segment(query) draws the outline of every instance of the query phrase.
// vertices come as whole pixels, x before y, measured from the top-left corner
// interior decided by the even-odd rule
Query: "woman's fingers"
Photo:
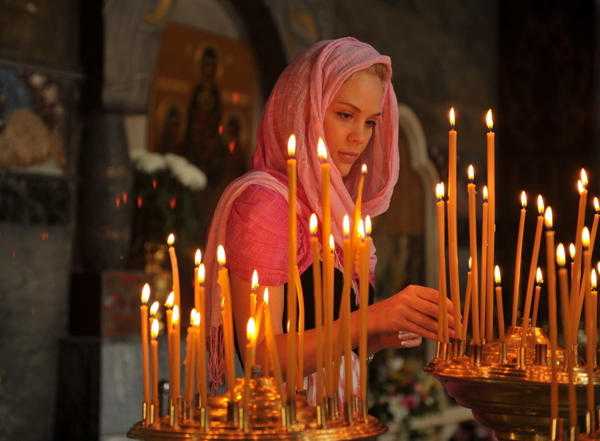
[[[419,346],[422,342],[422,337],[418,336],[414,338],[408,340],[404,340],[400,342],[401,347],[403,347],[407,348]]]

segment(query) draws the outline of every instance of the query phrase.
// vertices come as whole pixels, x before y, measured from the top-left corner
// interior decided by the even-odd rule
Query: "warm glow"
[[[201,326],[200,325],[200,319],[201,321],[200,313],[194,308],[193,308],[190,313],[190,324],[195,327]]]
[[[319,137],[317,145],[317,153],[320,160],[325,161],[327,160],[327,148],[322,138]]]
[[[246,333],[246,337],[248,341],[254,343],[256,340],[257,336],[257,332],[256,325],[254,317],[250,317],[248,320],[247,324]]]
[[[268,305],[269,303],[269,290],[266,286],[263,292],[263,301],[265,305]]]
[[[175,296],[174,291],[171,291],[168,295],[166,300],[165,303],[165,307],[168,308],[172,308],[174,304]]]
[[[173,307],[171,319],[171,323],[174,327],[175,326],[179,323],[180,319],[180,312],[179,305],[174,305]]]
[[[580,179],[581,181],[584,186],[587,186],[589,182],[587,173],[585,169],[583,167],[580,172]]]
[[[543,276],[542,271],[540,267],[537,267],[536,272],[536,284],[538,285],[542,285],[544,280],[543,281]]]
[[[151,291],[150,289],[150,285],[147,283],[146,282],[143,286],[141,294],[141,303],[145,305],[146,304],[148,303],[150,296]]]
[[[455,126],[455,111],[453,107],[451,107],[449,111],[449,121],[451,128],[454,128]]]
[[[150,307],[149,312],[152,317],[157,315],[160,305],[159,301],[154,301]]]
[[[157,339],[159,332],[159,330],[160,328],[158,319],[154,318],[151,322],[151,338],[153,339]]]
[[[574,260],[576,253],[576,249],[575,244],[571,242],[569,245],[569,255],[572,261],[573,260]]]
[[[443,182],[439,182],[441,183],[436,184],[435,191],[436,199],[437,197],[438,201],[442,200],[444,198],[445,192],[445,187]]]
[[[288,155],[291,159],[295,156],[296,150],[296,138],[294,134],[291,134],[288,140],[287,149]]]
[[[540,216],[544,213],[544,201],[542,196],[540,195],[538,195],[537,200],[537,204],[538,212]]]
[[[217,248],[217,261],[219,265],[224,266],[226,263],[226,258],[225,251],[223,246],[219,244]]]
[[[369,215],[368,214],[365,218],[365,224],[364,222],[365,231],[366,235],[371,235],[372,231],[372,226],[371,219]]]
[[[553,215],[552,210],[550,206],[547,206],[544,215],[544,223],[546,228],[552,228],[553,226]]]
[[[522,191],[520,195],[520,199],[522,207],[525,208],[526,208],[527,204],[527,195],[525,191]]]
[[[597,264],[597,271],[600,272],[600,261],[598,261]]]
[[[486,114],[485,120],[486,118],[486,124],[488,129],[491,130],[493,129],[493,118],[492,111],[493,110],[489,109]]]
[[[494,280],[496,285],[500,285],[501,283],[501,276],[500,267],[497,265],[495,265],[494,270]]]
[[[367,165],[366,163],[363,163],[361,167],[361,173],[365,175],[366,175],[368,170]]]
[[[198,265],[197,278],[199,283],[202,284],[205,282],[206,276],[206,270],[205,265],[204,263],[200,263],[199,267]]]
[[[200,264],[202,260],[202,253],[200,249],[196,249],[194,258],[195,266],[201,265]]]
[[[168,246],[173,246],[175,242],[175,237],[173,233],[171,233],[168,235],[167,242]]]
[[[471,271],[472,267],[472,257],[470,256],[468,260],[468,270]]]
[[[593,207],[596,214],[599,214],[600,212],[600,202],[598,198],[599,197],[594,197],[593,200]]]
[[[357,231],[358,237],[362,240],[363,238],[364,240],[366,235],[365,232],[365,228],[363,219],[359,219],[357,227]]]
[[[580,195],[585,191],[585,187],[582,181],[581,180],[577,180],[577,190]]]
[[[333,234],[330,234],[328,243],[329,245],[330,250],[332,253],[335,249],[335,242]]]
[[[345,214],[343,218],[343,234],[346,239],[349,236],[350,232],[350,222],[348,214]]]
[[[475,173],[474,166],[471,164],[470,164],[467,169],[467,176],[469,181],[473,181],[475,177]]]
[[[560,267],[564,267],[566,263],[566,255],[564,245],[561,243],[559,243],[556,250],[556,259],[557,263]]]
[[[309,222],[309,226],[310,232],[312,235],[316,235],[318,228],[318,219],[316,213],[312,213],[310,216]]]
[[[482,188],[482,197],[484,202],[488,201],[488,189],[487,185],[484,185]]]
[[[595,269],[592,269],[591,272],[591,288],[592,290],[596,290],[597,286],[597,274]]]
[[[252,290],[256,290],[258,288],[259,284],[258,272],[255,268],[252,273],[251,280],[251,288]]]
[[[590,233],[588,228],[587,227],[583,227],[581,235],[581,238],[583,247],[587,249],[589,247],[590,243]]]

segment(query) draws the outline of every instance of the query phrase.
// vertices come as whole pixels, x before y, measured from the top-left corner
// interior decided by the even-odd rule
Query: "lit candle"
[[[551,367],[551,420],[554,426],[558,420],[558,407],[559,401],[557,377],[557,350],[558,346],[557,329],[557,308],[556,285],[555,251],[552,210],[550,206],[546,207],[544,216],[546,231],[546,261],[547,267],[546,271],[547,277],[548,309],[549,322]]]
[[[577,331],[579,328],[586,290],[590,289],[589,287],[591,268],[592,253],[589,247],[590,241],[590,234],[587,227],[583,227],[581,235],[581,240],[583,251],[583,278],[581,281],[581,287],[578,283],[578,289],[575,290],[575,295],[572,301],[575,307],[574,312],[574,336],[577,336]]]
[[[160,305],[159,301],[154,301],[151,305],[149,311],[150,315],[150,319],[156,318],[157,316]]]
[[[323,332],[322,328],[323,312],[321,274],[320,249],[318,237],[317,238],[318,222],[317,215],[312,213],[309,221],[310,241],[313,263],[313,285],[315,309],[315,329],[317,345],[316,352],[316,383],[317,403],[321,404],[324,397],[323,384]]]
[[[297,264],[294,269],[294,274],[298,305],[297,318],[297,388],[301,390],[304,389],[304,340],[305,320],[304,299],[302,285]]]
[[[577,256],[581,257],[582,245],[580,233],[584,225],[585,219],[585,214],[587,203],[588,192],[587,189],[588,179],[586,171],[582,168],[580,172],[580,178],[577,182],[577,190],[579,194],[579,200],[577,220],[575,235],[576,237],[576,249],[575,270],[571,277],[572,277],[572,285],[575,285],[575,277],[578,277],[577,283],[579,289],[579,279],[581,276],[581,258],[578,259]]]
[[[233,357],[234,352],[233,335],[233,329],[231,304],[230,285],[228,271],[226,264],[226,256],[225,251],[222,245],[218,245],[217,250],[217,261],[219,266],[218,271],[218,283],[222,299],[223,328],[224,344],[226,367],[226,376],[230,400],[233,401],[234,388],[235,382],[235,375]]]
[[[199,328],[197,331],[196,345],[197,349],[196,363],[197,367],[196,382],[200,395],[201,405],[206,408],[207,402],[206,364],[206,310],[205,306],[206,302],[204,285],[206,272],[204,263],[200,263],[198,267],[197,276],[197,284],[200,288],[200,308],[198,311],[198,316]]]
[[[594,248],[597,234],[599,219],[600,221],[600,202],[598,197],[594,197],[593,200],[594,215],[593,220],[592,228],[591,232],[590,247],[593,251]]]
[[[480,306],[479,315],[480,331],[482,339],[486,339],[486,328],[487,324],[486,317],[487,292],[488,264],[488,231],[489,215],[488,192],[488,188],[484,185],[482,188],[482,221],[481,244],[481,272],[480,295]]]
[[[468,263],[467,285],[466,287],[464,308],[463,317],[463,331],[462,340],[466,342],[468,328],[470,319],[470,310],[472,291],[472,258],[469,256]]]
[[[448,135],[448,197],[447,201],[448,221],[448,249],[450,288],[451,299],[454,305],[454,319],[455,327],[458,338],[462,335],[462,326],[460,318],[461,303],[460,296],[460,285],[458,265],[457,222],[457,132],[455,129],[455,112],[453,107],[449,112],[449,119],[450,127]]]
[[[505,337],[505,326],[503,306],[502,290],[501,281],[501,274],[499,266],[495,264],[494,271],[495,291],[496,303],[498,319],[499,338],[502,343]]]
[[[247,342],[246,349],[246,354],[244,366],[244,393],[243,397],[244,417],[249,418],[248,410],[250,401],[250,382],[252,373],[252,369],[255,363],[255,353],[258,330],[257,330],[254,317],[251,316],[248,320],[246,330],[246,338]]]
[[[328,382],[328,393],[331,398],[336,394],[337,388],[339,371],[335,370],[333,354],[333,348],[334,344],[333,339],[333,281],[334,277],[333,268],[333,261],[335,249],[334,235],[330,233],[327,248],[326,259],[326,281],[327,291],[324,297],[326,302],[325,317],[325,332],[325,360],[326,364],[325,369]],[[327,269],[331,261],[331,270]]]
[[[531,259],[526,294],[524,312],[522,321],[522,325],[525,331],[528,328],[532,302],[535,274],[538,262],[542,231],[544,220],[544,202],[542,196],[538,195],[537,200],[538,214]]]
[[[522,191],[520,196],[521,206],[519,221],[516,251],[514,275],[513,297],[511,325],[515,327],[517,323],[518,308],[520,297],[521,265],[522,255],[522,250],[527,202],[527,196],[524,190]]]
[[[486,290],[487,295],[486,314],[486,323],[487,337],[490,342],[493,338],[493,279],[495,244],[495,202],[496,198],[495,187],[495,135],[493,129],[493,120],[491,108],[486,114],[486,123],[488,130],[486,135],[487,143],[487,183],[489,192],[488,221],[488,242],[486,279],[487,283]]]
[[[368,299],[369,277],[369,250],[367,246],[365,227],[362,219],[359,219],[358,225],[359,247],[360,251],[359,256],[359,318],[360,325],[359,344],[360,380],[360,395],[363,408],[363,413],[366,409],[367,401],[368,367],[367,369],[368,347],[368,327]]]
[[[445,219],[444,184],[441,182],[436,185],[437,211],[438,249],[438,277],[439,298],[438,311],[438,329],[437,333],[438,341],[445,343],[447,342],[447,331],[446,278],[446,262],[445,239]]]
[[[258,273],[255,268],[252,273],[251,280],[250,303],[250,315],[253,316],[256,314],[257,298],[257,292],[259,285]]]
[[[172,325],[172,309],[174,305],[175,294],[172,290],[167,297],[164,304],[166,315],[167,344],[168,346],[168,365],[170,384],[173,384],[174,362],[174,343]]]
[[[586,417],[586,433],[589,434],[595,429],[595,410],[594,381],[592,380],[594,375],[594,356],[596,349],[595,341],[596,337],[596,332],[594,320],[594,301],[592,295],[592,290],[596,291],[597,278],[595,269],[591,269],[589,274],[590,276],[590,281],[587,285],[585,291],[585,321],[586,343],[586,371],[588,375],[588,379],[586,387],[587,409],[588,414]],[[594,292],[594,296],[597,294]]]
[[[267,352],[270,362],[273,367],[274,374],[278,392],[280,393],[283,401],[285,401],[285,391],[283,387],[283,378],[276,344],[274,334],[270,308],[269,299],[269,292],[268,288],[264,288],[263,297],[265,339],[267,347]]]
[[[158,405],[159,401],[158,388],[159,371],[158,356],[158,345],[159,323],[158,319],[153,318],[151,324],[151,340],[150,345],[151,359],[151,372],[152,398],[152,402],[154,405],[155,412],[155,416],[158,415]]]
[[[296,139],[294,134],[289,137],[288,144],[288,158],[287,162],[288,184],[288,223],[289,229],[288,238],[288,272],[287,295],[287,312],[290,323],[290,328],[287,339],[287,361],[298,360],[297,345],[298,332],[297,321],[297,299],[298,287],[296,286],[295,271],[297,263],[297,229],[296,200],[297,188],[296,161],[294,158],[296,147]],[[289,390],[288,396],[293,397],[294,395],[291,388],[295,387],[297,380],[296,375],[297,361],[293,362],[288,362],[288,373],[287,378]],[[290,369],[293,364],[294,368]]]
[[[351,238],[351,242],[353,253],[356,254],[358,245],[357,246],[358,234],[357,228],[359,222],[362,217],[362,197],[363,195],[365,178],[367,174],[367,166],[364,162],[361,167],[361,174],[359,178],[357,189],[356,197],[353,214],[353,233]]]
[[[148,408],[150,401],[150,394],[149,355],[148,328],[148,305],[147,305],[150,295],[150,286],[146,283],[143,287],[141,295],[140,316],[141,346],[142,362],[143,384],[143,389],[144,405]]]
[[[194,379],[196,352],[196,333],[195,331],[199,324],[199,320],[198,318],[199,314],[195,308],[190,313],[190,323],[187,330],[186,343],[185,376],[185,385],[184,394],[185,400],[188,406],[193,406],[193,396],[195,388]]]
[[[180,395],[180,345],[180,337],[179,333],[180,325],[180,312],[179,305],[174,305],[173,308],[171,320],[172,328],[173,352],[173,383],[171,386],[171,396],[174,404]]]
[[[200,249],[196,249],[194,257],[194,307],[197,311],[201,311],[201,307],[200,307],[202,295],[201,290],[204,288],[200,286],[198,275],[199,267],[202,261],[202,254]]]
[[[468,211],[470,255],[472,260],[471,283],[471,294],[472,304],[471,308],[473,337],[473,344],[478,345],[481,343],[480,336],[479,310],[478,273],[478,255],[476,211],[475,186],[473,182],[475,173],[472,165],[468,165],[468,182],[467,186],[468,196]]]
[[[531,322],[532,327],[535,328],[537,324],[537,320],[541,293],[541,286],[543,283],[543,276],[542,271],[539,266],[536,271],[536,282],[534,295],[533,312],[533,316]]]
[[[597,366],[597,350],[596,350],[598,341],[597,338],[597,332],[598,327],[597,324],[598,320],[597,313],[598,309],[597,304],[598,300],[597,293],[597,274],[596,270],[591,270],[591,283],[592,313],[592,323],[591,330],[592,328],[591,344],[593,349],[592,352],[592,367],[594,370]]]
[[[175,304],[180,305],[180,291],[179,274],[176,253],[174,246],[175,241],[175,237],[173,233],[170,233],[167,239],[168,248],[170,259],[172,274],[172,288],[175,294]]]
[[[343,340],[344,368],[344,398],[347,403],[351,403],[353,394],[352,383],[352,351],[350,321],[351,308],[350,303],[350,295],[354,263],[351,249],[350,222],[348,215],[343,216],[343,251],[344,255],[343,270],[344,280],[343,285],[341,307],[341,333]]]

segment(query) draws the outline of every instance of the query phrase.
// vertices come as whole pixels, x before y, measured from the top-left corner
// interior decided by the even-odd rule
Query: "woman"
[[[353,212],[355,192],[361,165],[366,162],[369,171],[365,184],[363,198],[363,215],[377,216],[387,209],[398,176],[397,117],[397,102],[391,83],[391,60],[370,46],[350,37],[317,43],[295,60],[281,75],[268,101],[259,131],[256,151],[253,157],[253,170],[232,183],[223,194],[213,218],[206,255],[209,274],[213,270],[216,244],[224,244],[230,273],[234,321],[238,348],[245,347],[245,325],[248,319],[250,282],[253,269],[258,271],[261,287],[268,286],[277,343],[284,373],[286,364],[284,325],[286,321],[284,284],[287,280],[287,243],[288,225],[286,161],[288,136],[293,133],[297,136],[298,192],[298,262],[305,298],[307,316],[304,349],[305,373],[315,372],[316,359],[312,293],[308,221],[313,211],[321,218],[320,197],[320,164],[316,150],[318,137],[323,137],[328,147],[331,172],[332,231],[336,242],[336,268],[341,270],[342,221],[344,214]],[[418,286],[410,286],[385,300],[368,307],[369,352],[385,348],[416,346],[421,343],[421,337],[436,338],[438,294],[436,290]],[[216,289],[212,289],[210,322],[213,327],[220,322],[219,296]],[[220,374],[220,350],[211,353],[213,373]],[[358,344],[357,315],[352,313],[353,346]],[[261,364],[265,356],[263,345],[259,343],[256,361]],[[372,280],[376,259],[374,247],[371,251],[370,272]],[[336,311],[339,304],[340,284],[336,283]],[[213,346],[218,342],[213,331]],[[336,282],[342,279],[336,270]],[[454,324],[450,318],[451,333]]]

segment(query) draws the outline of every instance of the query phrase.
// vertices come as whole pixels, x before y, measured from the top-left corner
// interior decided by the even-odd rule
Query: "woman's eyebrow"
[[[348,102],[342,101],[338,101],[339,104],[346,105],[352,108],[356,111],[358,112],[362,112],[362,110],[358,107]],[[382,112],[379,112],[372,114],[371,117],[376,117],[382,115]]]

